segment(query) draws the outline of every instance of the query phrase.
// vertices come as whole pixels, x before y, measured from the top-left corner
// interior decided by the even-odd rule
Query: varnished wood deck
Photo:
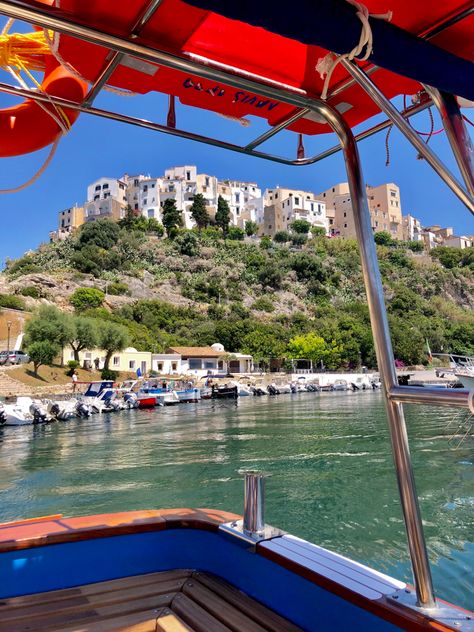
[[[0,632],[116,632],[120,631],[143,632],[297,632],[298,628],[275,613],[223,581],[211,575],[187,570],[174,570],[97,583],[73,588],[13,598],[0,602]]]

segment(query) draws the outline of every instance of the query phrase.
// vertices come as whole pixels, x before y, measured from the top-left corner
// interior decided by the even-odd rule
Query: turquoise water
[[[132,411],[45,426],[0,429],[0,521],[56,513],[74,515],[148,508],[193,506],[220,508],[237,512],[242,510],[243,486],[239,469],[260,468],[268,473],[266,522],[411,582],[411,575],[381,393],[366,392],[286,395],[275,398],[241,398],[238,403],[206,402],[163,409]],[[440,408],[407,407],[407,423],[437,596],[474,610],[474,443],[472,435],[460,443],[467,414]]]

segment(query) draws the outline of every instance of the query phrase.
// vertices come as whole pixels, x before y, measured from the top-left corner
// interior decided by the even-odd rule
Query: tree
[[[322,237],[326,236],[326,229],[320,226],[312,226],[310,230],[311,234],[315,237]]]
[[[197,226],[199,230],[208,226],[210,222],[210,218],[206,206],[206,200],[202,194],[196,194],[193,199],[193,202],[190,208],[191,215]]]
[[[224,235],[227,235],[228,230],[230,221],[230,210],[229,206],[227,202],[223,197],[219,195],[218,198],[217,211],[215,217],[215,221],[216,225],[220,227]]]
[[[99,307],[101,306],[104,300],[105,296],[104,292],[96,288],[78,288],[70,297],[70,302],[78,312]]]
[[[437,247],[431,250],[430,254],[432,258],[436,258],[439,260],[443,267],[450,269],[454,268],[459,266],[463,255],[461,249],[453,248],[454,247],[440,246],[442,247]]]
[[[308,359],[316,363],[323,362],[329,368],[337,368],[341,362],[341,353],[343,349],[342,345],[338,345],[334,340],[328,344],[324,339],[313,332],[302,335],[296,336],[289,341],[288,346],[288,352],[292,358],[298,359]]]
[[[266,235],[263,235],[260,241],[260,248],[264,250],[269,250],[272,246],[272,240],[270,236]]]
[[[285,353],[285,340],[277,333],[272,333],[273,327],[260,325],[259,327],[245,335],[242,341],[242,351],[252,355],[255,360],[259,361],[284,357]]]
[[[258,279],[262,286],[267,287],[267,286],[277,290],[281,288],[281,286],[284,276],[283,270],[279,267],[273,264],[267,263],[260,271],[258,275]]]
[[[290,238],[293,245],[296,246],[302,246],[306,243],[308,238],[306,234],[296,232],[298,233],[293,233]]]
[[[274,241],[278,243],[285,243],[289,241],[290,241],[290,234],[286,231],[280,231],[276,232],[273,238]]]
[[[104,369],[109,369],[109,364],[113,353],[121,351],[129,344],[129,334],[127,329],[123,326],[110,321],[102,321],[98,328],[98,341],[100,348],[106,352],[104,364]]]
[[[117,223],[109,219],[100,219],[93,222],[87,222],[81,226],[81,228],[77,244],[80,250],[84,246],[91,244],[107,250],[111,248],[115,245],[119,238],[120,229]]]
[[[37,374],[38,370],[41,365],[50,365],[53,363],[54,359],[60,352],[60,347],[47,340],[39,340],[29,344],[27,347],[27,351],[33,363],[35,376]]]
[[[228,231],[228,237],[230,240],[241,241],[244,239],[245,235],[244,230],[239,227],[235,226],[231,226]]]
[[[79,352],[85,349],[92,349],[97,346],[98,336],[98,329],[97,322],[95,319],[78,316],[70,316],[71,328],[71,336],[68,342],[73,351],[75,361],[80,362]]]
[[[245,223],[245,231],[246,235],[250,237],[257,234],[259,228],[257,223],[251,220],[247,220]]]
[[[163,225],[154,218],[153,217],[148,219],[147,229],[146,229],[148,233],[152,233],[159,237],[162,237],[164,233],[164,229]]]
[[[293,232],[307,235],[308,234],[311,227],[311,223],[306,220],[298,219],[293,221],[290,227],[292,231]]]
[[[28,346],[33,343],[46,341],[51,343],[57,348],[62,348],[67,344],[73,334],[72,326],[69,317],[54,306],[43,306],[38,311],[27,323],[25,329],[25,341]]]
[[[200,249],[199,241],[197,237],[193,232],[187,231],[177,237],[176,242],[179,248],[180,253],[191,257],[199,255]]]
[[[408,242],[407,243],[407,247],[413,252],[418,253],[422,253],[424,250],[424,242],[422,241],[410,241]]]
[[[395,245],[395,241],[392,237],[389,232],[385,231],[382,231],[374,233],[374,240],[376,244],[381,245],[387,246],[391,246]]]
[[[163,202],[162,207],[162,223],[166,230],[167,235],[170,239],[176,234],[177,228],[181,227],[183,223],[181,211],[177,209],[176,203],[174,199],[168,198]]]

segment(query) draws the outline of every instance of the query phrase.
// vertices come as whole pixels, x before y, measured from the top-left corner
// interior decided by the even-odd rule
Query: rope
[[[474,123],[467,117],[468,116],[462,115],[463,119],[469,124],[474,127]]]
[[[34,175],[27,181],[17,187],[6,189],[0,189],[0,194],[17,193],[32,185],[45,172],[52,160],[58,147],[60,139],[69,131],[71,125],[67,115],[63,109],[51,102],[49,95],[43,91],[41,86],[30,71],[45,71],[45,56],[51,54],[47,40],[49,35],[45,31],[25,34],[8,34],[14,22],[11,18],[5,25],[0,35],[0,66],[10,73],[23,89],[30,89],[20,74],[22,70],[27,75],[38,90],[47,96],[51,109],[44,103],[37,101],[37,105],[53,119],[61,131],[61,135],[54,142],[44,162]]]
[[[386,137],[385,139],[386,159],[385,165],[387,168],[390,164],[390,159],[389,138],[394,125],[390,125],[387,131]]]
[[[320,75],[321,79],[324,79],[323,89],[321,93],[321,99],[326,101],[330,80],[333,72],[338,64],[344,59],[351,61],[356,58],[360,61],[366,61],[372,53],[373,45],[373,38],[371,28],[368,17],[390,21],[392,18],[392,11],[389,11],[384,14],[370,14],[366,6],[356,0],[345,0],[357,9],[356,16],[361,20],[362,28],[359,43],[349,52],[336,56],[330,52],[324,58],[320,58],[317,63],[316,68]],[[360,56],[365,46],[365,53]]]
[[[50,51],[58,62],[58,63],[75,77],[80,80],[91,85],[92,82],[81,74],[76,68],[63,58],[59,51],[59,45],[60,37],[59,33],[54,32],[53,37],[50,34],[45,28],[44,30],[45,36],[50,48]],[[104,90],[120,96],[136,96],[138,93],[113,87],[106,85],[102,89]],[[55,4],[59,6],[59,2]]]
[[[21,191],[27,188],[32,185],[35,181],[41,177],[48,167],[52,160],[55,154],[58,147],[60,141],[62,137],[61,136],[56,139],[52,145],[48,155],[46,159],[42,165],[38,170],[29,180],[22,184],[14,188],[6,189],[0,189],[0,194],[5,194],[16,193]]]
[[[251,121],[249,119],[242,117],[238,117],[226,114],[220,113],[216,113],[217,115],[221,117],[232,121],[237,122],[243,126],[243,127],[247,127],[251,125]]]

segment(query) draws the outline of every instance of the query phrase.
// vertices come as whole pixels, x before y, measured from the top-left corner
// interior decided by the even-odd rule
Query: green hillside
[[[257,360],[272,357],[310,357],[317,361],[322,360],[328,368],[363,365],[374,366],[375,362],[357,245],[354,241],[307,233],[279,234],[276,242],[266,238],[244,237],[244,231],[230,229],[225,239],[221,228],[209,227],[196,232],[169,228],[170,238],[164,237],[162,225],[142,218],[128,218],[119,225],[107,220],[85,224],[76,235],[63,241],[45,245],[17,260],[8,262],[1,283],[2,293],[23,295],[29,310],[43,303],[55,303],[61,310],[79,312],[83,315],[124,324],[129,334],[129,342],[139,350],[162,351],[171,345],[205,345],[220,341],[228,352],[250,352]],[[393,338],[396,358],[408,365],[426,362],[426,340],[434,352],[474,353],[474,249],[437,248],[430,255],[419,251],[419,244],[392,242],[388,235],[379,233],[377,246]],[[99,292],[76,292],[81,288],[97,288]]]

